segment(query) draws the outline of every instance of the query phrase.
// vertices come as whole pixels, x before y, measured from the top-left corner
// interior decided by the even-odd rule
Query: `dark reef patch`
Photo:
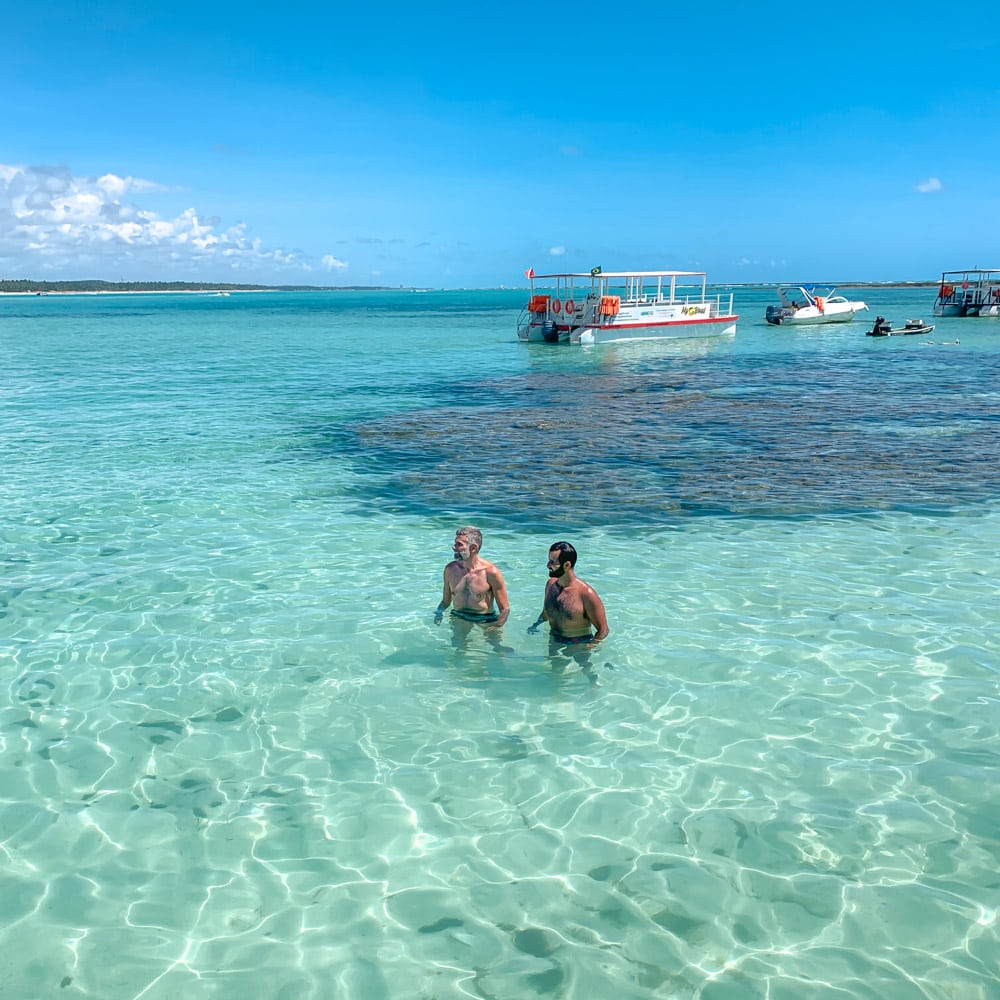
[[[368,510],[417,512],[433,515],[474,507],[484,515],[556,525],[612,525],[667,523],[689,515],[789,516],[856,513],[896,509],[942,511],[959,504],[996,495],[1000,481],[1000,423],[996,393],[982,392],[992,382],[981,366],[973,374],[967,359],[941,354],[901,354],[877,359],[854,354],[775,361],[768,355],[672,361],[643,370],[556,371],[437,387],[442,404],[360,422],[335,431],[315,429],[311,438],[317,450],[350,455],[367,475],[362,498]],[[994,356],[980,356],[981,365],[998,365]]]

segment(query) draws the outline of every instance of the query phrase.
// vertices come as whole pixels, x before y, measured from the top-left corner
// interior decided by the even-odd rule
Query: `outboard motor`
[[[766,322],[772,325],[780,325],[783,317],[783,307],[774,305],[772,304],[767,307],[765,315]]]
[[[866,333],[870,336],[890,336],[892,331],[891,323],[881,316],[877,316],[871,330]]]
[[[558,343],[559,339],[559,334],[557,324],[552,320],[545,320],[542,326],[542,333],[544,341],[548,343]]]

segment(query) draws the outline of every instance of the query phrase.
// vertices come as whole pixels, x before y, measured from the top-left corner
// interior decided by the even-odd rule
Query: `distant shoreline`
[[[854,281],[832,282],[813,282],[803,283],[808,287],[812,285],[834,286],[838,288],[885,288],[889,289],[900,288],[934,288],[940,284],[940,278],[931,280],[899,281]],[[743,287],[786,287],[796,284],[793,282],[770,282],[766,283],[749,283]]]
[[[160,289],[114,290],[67,289],[53,290],[27,291],[0,291],[0,296],[13,297],[39,297],[73,295],[105,296],[110,295],[153,295],[176,294],[198,294],[210,296],[223,296],[255,291],[275,291],[279,289],[234,289],[220,290],[196,289]]]
[[[230,285],[212,282],[109,282],[91,279],[60,281],[47,281],[28,279],[0,280],[0,295],[35,296],[74,294],[106,295],[111,294],[192,294],[225,295],[233,293],[291,291],[386,291],[397,290],[388,286],[321,286],[289,285],[279,286],[234,284]],[[400,290],[415,290],[408,288]]]

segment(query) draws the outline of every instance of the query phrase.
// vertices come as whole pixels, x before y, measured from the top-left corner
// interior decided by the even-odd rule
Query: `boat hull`
[[[780,325],[817,325],[848,322],[852,321],[859,311],[867,309],[867,305],[863,303],[852,302],[845,308],[836,309],[828,307],[821,313],[816,307],[809,307],[798,310],[790,315],[782,317]]]
[[[738,315],[729,315],[695,320],[666,321],[655,323],[619,323],[582,326],[571,332],[568,342],[581,345],[639,341],[727,336],[735,334]]]
[[[556,335],[538,325],[525,326],[517,332],[519,340],[530,343],[550,343],[595,344],[642,340],[683,339],[735,335],[738,315],[729,315],[694,321],[678,321],[649,324],[619,324],[568,326],[559,327]]]
[[[866,336],[879,337],[886,337],[904,335],[924,335],[933,332],[936,327],[932,324],[927,324],[907,323],[903,328],[893,329],[890,324],[876,325],[873,329],[866,332]]]
[[[966,315],[965,308],[963,305],[955,304],[945,304],[943,305],[935,305],[933,311],[935,315],[945,318],[950,317],[960,317]]]

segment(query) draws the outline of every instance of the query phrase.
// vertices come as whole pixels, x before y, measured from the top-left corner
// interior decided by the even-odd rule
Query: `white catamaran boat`
[[[943,272],[933,308],[934,315],[945,317],[1000,317],[1000,269],[968,269],[961,271]]]
[[[580,344],[597,344],[621,341],[720,336],[735,333],[738,317],[733,311],[733,293],[708,295],[705,272],[670,271],[604,272],[598,267],[589,272],[535,275],[533,269],[525,273],[531,283],[531,295],[518,320],[517,335],[519,341]]]
[[[790,285],[777,288],[780,305],[768,306],[765,315],[766,323],[773,325],[810,325],[846,322],[853,320],[857,312],[869,309],[864,301],[850,301],[841,295],[837,295],[835,287],[812,285],[794,286]]]

